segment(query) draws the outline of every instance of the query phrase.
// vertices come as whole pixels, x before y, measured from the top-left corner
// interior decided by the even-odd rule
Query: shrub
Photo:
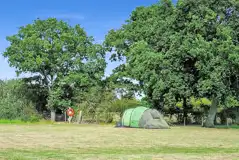
[[[0,85],[0,119],[17,120],[15,119],[26,121],[39,121],[40,118],[35,110],[35,108],[31,101],[26,98],[26,92],[24,92],[23,88],[24,86],[22,81],[20,80],[8,80],[10,81],[1,82]]]
[[[137,106],[141,105],[141,103],[135,99],[119,99],[113,102],[112,103],[110,108],[108,109],[112,112],[116,112],[120,113],[121,116],[125,110],[131,108],[137,107]]]

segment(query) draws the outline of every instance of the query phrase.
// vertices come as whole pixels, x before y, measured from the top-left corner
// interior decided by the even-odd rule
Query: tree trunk
[[[239,107],[237,108],[236,109],[236,124],[239,125]]]
[[[201,120],[201,125],[203,128],[204,124],[204,117],[202,115]]]
[[[66,123],[67,118],[66,111],[64,111],[64,119]]]
[[[78,123],[79,125],[82,121],[82,111],[79,111],[78,116],[77,124]]]
[[[187,125],[187,116],[188,112],[187,114],[188,111],[187,106],[187,99],[185,98],[183,98],[183,120],[184,126]]]
[[[204,127],[211,128],[215,127],[214,126],[214,120],[216,115],[218,103],[218,101],[215,97],[214,99],[213,97],[212,104],[208,113],[207,119],[206,120],[204,124]]]
[[[57,111],[51,110],[51,121],[54,122],[55,122],[56,118],[56,112]]]

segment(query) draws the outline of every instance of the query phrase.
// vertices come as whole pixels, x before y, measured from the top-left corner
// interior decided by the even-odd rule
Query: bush
[[[39,122],[41,118],[41,117],[37,115],[24,115],[21,117],[21,121],[26,122],[32,122],[30,123]]]
[[[141,105],[141,103],[135,99],[119,99],[113,102],[112,103],[109,109],[109,111],[113,112],[117,112],[120,113],[121,117],[122,115],[125,110],[130,108],[134,108],[140,105]]]
[[[8,80],[10,81],[1,82],[0,85],[0,119],[17,120],[30,121],[34,122],[40,120],[40,118],[36,111],[34,106],[31,101],[26,98],[26,93],[23,89],[24,86],[22,81],[20,80]]]

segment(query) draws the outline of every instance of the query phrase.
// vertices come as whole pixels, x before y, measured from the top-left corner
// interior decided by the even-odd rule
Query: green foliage
[[[13,120],[15,119],[29,121],[39,121],[41,117],[36,113],[35,107],[31,100],[27,99],[27,95],[28,95],[24,88],[25,86],[22,80],[11,80],[7,81],[2,81],[0,85],[0,111],[1,109],[0,115],[0,119],[6,119]]]
[[[189,105],[192,105],[194,109],[195,108],[199,108],[203,106],[210,106],[211,105],[211,101],[210,100],[206,98],[202,98],[196,99],[195,97],[191,97],[189,103]],[[183,106],[183,102],[177,102],[176,106],[180,108],[184,107]]]
[[[124,99],[118,99],[112,102],[111,106],[110,111],[115,112],[121,113],[119,114],[122,115],[125,110],[130,108],[134,108],[140,105],[141,105],[141,103],[135,99],[128,99],[122,98]]]
[[[23,116],[21,116],[21,121],[25,122],[29,122],[33,123],[36,122],[40,122],[40,121],[42,117],[40,115],[34,114],[30,114],[26,115],[28,114],[23,114]]]
[[[114,94],[109,90],[105,90],[107,89],[103,87],[98,85],[98,86],[88,88],[88,90],[82,94],[82,92],[78,92],[77,96],[73,98],[76,100],[76,106],[78,106],[77,110],[78,109],[82,110],[85,118],[89,119],[91,121],[95,121],[99,122],[101,121],[106,122],[110,122],[112,118],[112,114],[110,113],[109,112],[109,108],[112,101],[116,98]]]
[[[237,98],[232,96],[230,97],[228,96],[225,102],[225,106],[229,108],[232,107],[238,107],[239,105],[239,100],[237,99],[235,99]]]
[[[179,0],[176,6],[169,0],[163,0],[153,5],[145,7],[137,7],[126,22],[119,30],[110,30],[106,38],[103,46],[94,43],[94,39],[88,35],[80,25],[71,26],[65,22],[52,18],[44,20],[37,19],[31,24],[20,27],[18,33],[7,37],[10,45],[2,55],[8,59],[10,66],[15,67],[17,74],[30,73],[36,75],[19,81],[0,81],[0,119],[18,119],[35,122],[40,119],[35,110],[42,111],[48,109],[54,111],[58,109],[64,110],[70,106],[76,109],[80,109],[94,120],[98,121],[111,122],[114,112],[122,114],[124,110],[135,106],[142,105],[168,111],[176,110],[176,107],[181,108],[186,116],[188,110],[205,112],[205,106],[214,106],[207,112],[209,117],[207,125],[213,126],[213,120],[218,109],[234,107],[239,105],[239,37],[239,2],[235,0],[227,0],[215,2],[215,0],[202,0],[198,1],[186,0]],[[110,60],[115,61],[127,60],[126,62],[115,69],[113,75],[102,81],[106,65],[105,58],[105,51],[114,51]],[[147,96],[140,102],[134,99],[135,93],[142,93]],[[116,98],[116,93],[120,94],[121,98]]]
[[[109,86],[108,87],[108,82],[107,84],[101,87],[100,86],[94,87],[89,88],[87,92],[79,97],[74,97],[80,102],[76,105],[79,107],[78,109],[82,110],[84,115],[85,119],[89,119],[91,121],[110,123],[113,121],[114,115],[115,117],[118,113],[119,117],[124,111],[126,109],[140,105],[140,102],[134,99],[122,98],[117,98],[116,94],[114,89]]]
[[[115,76],[119,79],[126,78],[137,80],[141,88],[154,107],[159,108],[174,108],[177,103],[184,99],[187,101],[192,97],[201,98],[205,97],[212,100],[214,107],[209,113],[212,124],[218,104],[225,104],[227,97],[234,97],[238,99],[239,73],[238,49],[239,2],[232,0],[221,1],[217,3],[213,0],[204,0],[198,1],[180,0],[175,7],[170,0],[162,0],[158,3],[147,7],[138,7],[132,13],[129,19],[119,30],[110,30],[104,43],[108,50],[114,52],[111,60],[126,59],[126,63],[118,67],[114,72]],[[190,102],[196,106],[202,106],[200,101]],[[183,106],[185,110],[188,106]]]
[[[130,18],[125,25],[123,25],[121,29],[114,31],[115,30],[110,31],[105,40],[105,45],[109,50],[114,49],[116,54],[113,54],[112,59],[115,60],[119,59],[126,58],[126,63],[117,68],[114,73],[119,79],[123,77],[133,79],[138,81],[141,88],[153,106],[157,108],[162,108],[163,101],[167,102],[170,105],[174,105],[178,101],[174,98],[178,95],[190,95],[190,87],[187,86],[188,83],[183,81],[183,74],[172,70],[170,67],[178,67],[176,62],[180,60],[169,60],[174,57],[166,57],[166,52],[169,50],[171,37],[174,32],[172,28],[173,20],[175,9],[172,3],[168,0],[164,0],[159,3],[148,7],[139,7],[134,11],[132,13]]]
[[[7,37],[7,39],[10,43],[10,45],[3,54],[3,56],[8,58],[10,66],[15,67],[18,74],[25,73],[32,73],[37,75],[28,80],[33,84],[37,82],[41,87],[46,89],[48,98],[48,108],[52,110],[59,108],[64,109],[65,107],[73,105],[72,98],[74,93],[73,90],[79,90],[82,92],[91,86],[95,86],[100,81],[104,74],[104,70],[106,65],[104,57],[104,49],[99,45],[93,43],[93,38],[87,35],[85,31],[78,25],[72,27],[65,22],[52,18],[44,20],[36,19],[34,23],[21,27],[20,28],[17,34]]]
[[[147,98],[148,97],[143,97],[140,101],[140,105],[141,105],[148,108],[153,108],[152,104],[150,102]]]

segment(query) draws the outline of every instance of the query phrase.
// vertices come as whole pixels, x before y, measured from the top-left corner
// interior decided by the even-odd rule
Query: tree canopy
[[[8,58],[10,66],[15,67],[18,74],[25,73],[32,73],[34,76],[29,79],[31,83],[37,83],[41,86],[47,88],[48,92],[48,106],[51,110],[55,110],[58,105],[64,107],[71,105],[71,101],[73,90],[83,91],[87,89],[87,87],[96,85],[104,75],[104,71],[106,64],[104,57],[105,55],[104,50],[101,45],[95,44],[93,38],[87,35],[85,31],[79,25],[71,26],[65,22],[52,18],[44,20],[36,19],[33,24],[29,24],[20,28],[17,34],[7,37],[7,39],[10,43],[10,45],[3,54],[3,56]]]
[[[182,99],[186,100],[193,96],[200,98],[208,98],[212,100],[212,106],[209,112],[205,125],[212,128],[217,107],[219,103],[224,104],[229,97],[236,97],[238,100],[238,60],[238,30],[239,2],[234,0],[217,1],[211,0],[202,0],[198,1],[188,0],[180,0],[175,7],[170,0],[161,0],[160,2],[148,7],[139,7],[134,11],[124,25],[119,30],[111,30],[106,37],[105,44],[109,51],[113,51],[116,53],[112,56],[112,60],[116,60],[126,58],[126,63],[120,66],[115,70],[114,74],[119,77],[125,77],[137,80],[146,96],[151,100],[155,107],[160,108],[166,105],[174,107],[176,103]]]

